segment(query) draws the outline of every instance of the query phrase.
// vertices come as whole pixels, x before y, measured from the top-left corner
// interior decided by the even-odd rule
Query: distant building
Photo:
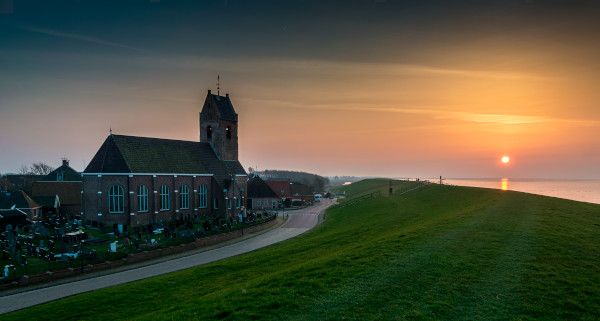
[[[248,209],[252,209],[256,210],[260,209],[267,210],[273,210],[278,208],[282,203],[282,199],[271,188],[268,184],[257,175],[253,175],[248,181],[247,185],[248,189],[248,198],[247,203]]]
[[[295,182],[290,183],[290,188],[292,200],[298,199],[303,201],[304,202],[313,202],[315,201],[314,194],[314,187]]]
[[[7,174],[3,176],[7,183],[4,187],[7,190],[24,190],[27,194],[31,194],[32,190],[32,186],[34,182],[43,177],[43,175],[23,174]]]
[[[235,111],[228,95],[224,96],[214,95],[209,89],[200,116],[200,142],[117,135],[109,135],[83,173],[83,216],[86,223],[93,225],[110,225],[114,224],[135,225],[147,224],[162,220],[190,219],[200,217],[215,217],[224,218],[235,217],[243,211],[246,206],[247,190],[247,174],[238,160],[238,115]]]
[[[41,178],[34,183],[32,189],[32,196],[42,207],[44,216],[53,214],[70,215],[79,215],[81,210],[82,175],[78,172],[69,166],[69,161],[63,158],[62,165],[47,175]]]
[[[290,182],[287,180],[268,180],[264,182],[278,195],[278,196],[285,205],[288,206],[291,204],[291,198],[292,196],[290,186]]]

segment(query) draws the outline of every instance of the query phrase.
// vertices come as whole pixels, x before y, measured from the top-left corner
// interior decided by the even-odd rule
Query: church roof
[[[213,174],[219,183],[230,180],[230,175],[246,174],[239,161],[220,161],[209,143],[153,138],[119,135],[110,134],[107,138],[83,173],[134,173],[157,174]]]
[[[221,119],[225,120],[234,121],[238,122],[238,116],[230,100],[228,95],[224,96],[215,95],[209,93],[212,97],[217,106],[220,111],[221,115]]]

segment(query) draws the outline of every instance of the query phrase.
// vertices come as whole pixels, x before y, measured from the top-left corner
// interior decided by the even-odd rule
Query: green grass
[[[390,179],[380,178],[375,179],[367,179],[356,182],[348,185],[336,186],[331,188],[330,190],[333,194],[338,193],[341,197],[345,191],[347,197],[357,196],[358,195],[372,192],[383,191],[387,191],[388,186],[389,188]],[[403,181],[392,180],[393,184],[398,184]]]
[[[254,252],[206,265],[154,278],[75,296],[2,316],[6,320],[80,319],[91,320],[124,319],[147,320],[247,319],[288,320],[428,320],[451,319],[467,320],[600,319],[600,205],[577,202],[516,192],[432,184],[400,196],[372,198],[348,207],[328,211],[327,220],[317,228],[294,239]]]

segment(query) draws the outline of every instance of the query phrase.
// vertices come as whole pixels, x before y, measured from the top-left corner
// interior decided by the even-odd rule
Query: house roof
[[[279,198],[280,196],[263,180],[258,176],[254,176],[248,180],[247,185],[248,194],[248,198]]]
[[[220,184],[224,184],[224,180],[230,180],[231,175],[246,174],[239,161],[220,161],[209,143],[119,135],[110,134],[107,138],[83,173],[142,173],[165,174],[213,174]]]
[[[28,208],[35,208],[40,206],[23,191],[12,191],[10,192],[0,192],[0,209],[10,209],[14,206],[21,209]]]
[[[238,122],[238,116],[230,100],[228,95],[224,96],[216,95],[210,93],[209,90],[209,94],[218,108],[221,114],[221,119],[225,120],[234,121]]]
[[[293,182],[290,186],[290,188],[292,196],[312,196],[314,192],[314,187],[295,182]]]
[[[77,181],[81,182],[82,178],[81,174],[69,166],[67,162],[63,162],[63,165],[59,167],[45,176],[38,180],[38,182],[54,182],[58,181],[58,174],[61,173],[64,175],[62,181],[69,181],[67,182]]]
[[[0,220],[5,220],[18,219],[26,219],[28,215],[17,210],[13,210],[7,209],[9,210],[0,209]]]
[[[291,196],[290,189],[290,185],[289,181],[268,180],[270,181],[265,181],[265,182],[278,196],[279,197],[289,197]],[[281,193],[282,189],[285,192]]]

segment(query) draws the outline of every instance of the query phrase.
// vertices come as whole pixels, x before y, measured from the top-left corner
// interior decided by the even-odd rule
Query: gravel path
[[[334,203],[329,200],[324,200],[320,203],[302,210],[285,212],[290,217],[283,225],[267,232],[237,243],[228,245],[208,251],[177,258],[151,265],[144,266],[119,272],[43,288],[28,291],[0,297],[0,314],[2,314],[77,294],[143,279],[192,267],[212,262],[248,252],[289,239],[305,232],[316,226],[318,221],[318,214]]]

